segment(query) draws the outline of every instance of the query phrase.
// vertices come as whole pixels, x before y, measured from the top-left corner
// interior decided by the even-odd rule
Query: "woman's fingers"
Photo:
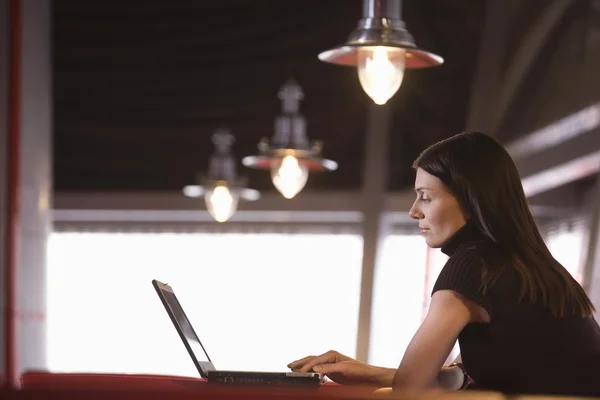
[[[315,366],[323,364],[335,363],[339,361],[338,360],[337,353],[333,352],[328,352],[315,357],[314,357],[306,362],[300,369],[300,371],[305,372],[312,371]]]
[[[321,364],[330,363],[334,363],[339,361],[339,353],[333,351],[329,351],[318,356],[308,356],[288,364],[288,368],[292,369],[292,371],[305,372],[311,371],[314,366]]]
[[[288,364],[287,367],[293,370],[294,371],[301,368],[304,365],[313,358],[316,357],[311,355],[298,360],[296,360]]]

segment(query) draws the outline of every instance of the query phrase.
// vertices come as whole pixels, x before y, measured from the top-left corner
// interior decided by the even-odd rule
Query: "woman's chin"
[[[439,241],[434,238],[427,236],[425,236],[425,240],[428,247],[433,248],[439,248],[441,247],[441,243],[439,243]]]

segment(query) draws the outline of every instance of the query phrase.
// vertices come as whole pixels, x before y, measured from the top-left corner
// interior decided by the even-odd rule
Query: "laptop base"
[[[228,385],[250,385],[273,386],[289,386],[318,387],[322,382],[322,378],[321,374],[315,373],[308,373],[264,372],[238,371],[233,371],[213,370],[208,372],[208,383]]]

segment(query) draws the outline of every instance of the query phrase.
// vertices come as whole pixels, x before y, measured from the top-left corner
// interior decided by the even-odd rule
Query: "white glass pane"
[[[577,225],[571,229],[563,228],[548,233],[546,240],[548,248],[556,260],[560,262],[578,282],[582,283],[582,270],[581,266],[582,260],[582,252],[584,240],[584,233],[582,225]]]
[[[48,363],[51,371],[78,371],[148,373],[199,376],[150,283],[153,278],[171,284],[214,363],[220,369],[285,370],[287,363],[299,357],[335,348],[351,356],[355,353],[363,239],[357,235],[248,234],[151,234],[53,233],[49,241],[48,293]]]
[[[423,237],[415,235],[391,235],[386,238],[383,244],[381,260],[375,273],[374,291],[369,358],[370,363],[381,366],[394,367],[398,366],[409,343],[422,320],[423,308],[423,301],[430,296],[426,291],[425,280],[427,247]]]

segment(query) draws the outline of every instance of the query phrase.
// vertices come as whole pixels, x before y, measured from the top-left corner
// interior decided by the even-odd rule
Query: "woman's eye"
[[[422,201],[425,203],[429,203],[431,201],[430,199],[426,197],[422,197]]]

